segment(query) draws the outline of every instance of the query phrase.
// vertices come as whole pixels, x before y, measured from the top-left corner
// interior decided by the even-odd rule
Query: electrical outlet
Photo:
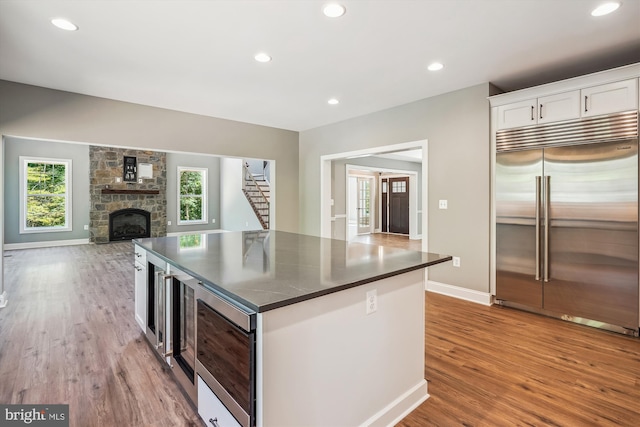
[[[454,267],[460,267],[460,257],[452,257],[452,262]]]
[[[122,182],[122,178],[120,177],[116,177],[115,180],[116,183],[120,183]]]
[[[368,291],[366,294],[366,314],[371,314],[377,311],[377,290],[373,289],[375,290]]]
[[[245,226],[248,227],[249,226],[249,222],[247,222],[249,221],[245,222]]]
[[[216,223],[216,219],[214,217],[212,220],[213,225],[214,224]]]
[[[141,178],[139,178],[138,181],[139,184],[143,184],[143,179]]]
[[[168,220],[167,223],[167,225],[170,225],[168,226],[172,225],[172,221]]]
[[[84,230],[89,230],[89,226],[88,225],[84,225]]]
[[[447,209],[448,207],[448,201],[446,200],[439,200],[439,209]]]

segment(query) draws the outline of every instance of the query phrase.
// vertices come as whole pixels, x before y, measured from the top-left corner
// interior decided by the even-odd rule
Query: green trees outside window
[[[206,169],[186,168],[179,167],[179,223],[207,223],[206,206]]]
[[[70,161],[63,160],[23,159],[22,185],[23,189],[22,220],[22,231],[26,232],[33,231],[46,231],[46,229],[68,229],[70,225],[69,199],[70,191],[69,177],[70,173]]]

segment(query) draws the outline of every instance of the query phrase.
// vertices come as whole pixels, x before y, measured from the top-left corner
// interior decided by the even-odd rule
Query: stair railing
[[[247,189],[248,183],[252,183],[259,192],[261,201],[259,202],[266,204],[268,210],[270,207],[270,202],[258,184],[253,175],[248,168],[248,164],[244,161],[243,168],[244,178],[242,184],[242,188],[246,194],[248,194]],[[258,215],[264,220],[260,214],[257,211],[256,214]]]

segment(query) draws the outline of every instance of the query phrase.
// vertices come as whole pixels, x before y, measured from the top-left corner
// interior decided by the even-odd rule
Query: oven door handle
[[[167,304],[167,290],[171,288],[173,275],[161,271],[156,273],[157,274],[156,287],[156,296],[160,304],[156,312],[157,319],[156,323],[158,331],[156,335],[157,339],[157,343],[156,347],[164,357],[170,356],[173,350],[168,348],[172,341],[166,337],[166,330],[167,316],[169,316],[169,320],[171,320],[171,311]]]
[[[162,277],[164,284],[165,288],[163,292],[163,307],[165,308],[165,312],[168,319],[169,328],[173,327],[173,316],[174,314],[172,309],[173,305],[173,274],[164,274]],[[164,357],[168,357],[172,355],[173,351],[173,341],[165,334],[165,349],[162,353]],[[169,303],[168,305],[166,299],[167,297],[167,292],[169,292]],[[169,333],[172,333],[170,328]]]

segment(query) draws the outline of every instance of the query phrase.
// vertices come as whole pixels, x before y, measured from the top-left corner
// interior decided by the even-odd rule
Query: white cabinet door
[[[638,79],[631,79],[629,80],[601,85],[588,88],[581,90],[581,113],[582,117],[586,117],[638,109]]]
[[[580,118],[580,91],[577,90],[538,98],[538,124],[574,119]]]
[[[135,261],[134,265],[135,271],[135,290],[134,294],[135,320],[141,328],[143,332],[146,332],[146,324],[147,308],[146,304],[147,294],[147,279],[146,256],[146,251],[138,246],[135,246],[134,251],[134,255]]]
[[[537,99],[533,99],[500,106],[498,106],[498,129],[506,129],[524,126],[533,125],[537,123],[537,117],[538,113],[537,108]]]
[[[198,413],[208,427],[242,427],[238,421],[233,416],[220,401],[202,378],[198,374],[197,378],[198,396],[197,409],[198,407]]]

